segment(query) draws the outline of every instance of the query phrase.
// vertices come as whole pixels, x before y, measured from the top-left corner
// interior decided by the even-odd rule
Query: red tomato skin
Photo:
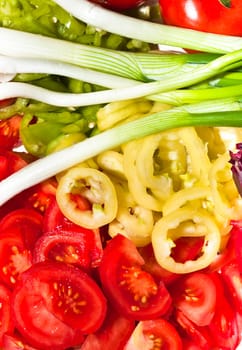
[[[159,319],[141,321],[137,326],[141,329],[142,337],[142,341],[143,349],[155,349],[178,350],[183,350],[182,344],[182,340],[179,334],[174,326],[167,320],[162,318],[157,318]],[[124,349],[127,350],[140,350],[141,341],[137,343],[136,337],[134,333],[129,340],[126,345]],[[153,347],[151,347],[151,343],[153,342]]]
[[[31,346],[27,345],[23,339],[19,338],[19,336],[12,335],[5,333],[3,336],[3,349],[8,350],[40,350],[36,348],[35,348]]]
[[[231,301],[234,305],[235,309],[242,315],[242,273],[239,268],[237,261],[233,261],[221,268],[221,275],[228,289],[231,300]]]
[[[178,279],[180,276],[179,274],[173,273],[167,270],[160,266],[156,260],[153,249],[152,244],[148,245],[137,249],[144,260],[144,262],[143,269],[152,275],[156,280],[164,282],[165,285],[169,285]]]
[[[19,133],[20,126],[22,118],[20,115],[15,115],[5,120],[0,120],[0,146],[1,148],[11,150],[15,147],[20,146],[21,143]]]
[[[11,289],[15,286],[21,274],[26,270],[32,265],[32,255],[30,251],[26,248],[17,228],[13,228],[4,232],[1,232],[0,237],[0,281]]]
[[[241,19],[242,4],[240,0],[231,0],[231,6],[229,7],[224,6],[219,0],[159,0],[162,18],[166,24],[175,26],[188,28],[200,31],[229,35],[240,36],[242,35],[242,17]]]
[[[106,300],[103,294],[95,282],[85,273],[79,269],[67,264],[54,262],[42,262],[34,265],[22,274],[13,292],[12,303],[12,312],[14,321],[17,329],[30,345],[45,350],[49,349],[56,350],[63,350],[72,346],[78,345],[83,342],[83,334],[91,333],[97,330],[103,323],[106,313]],[[75,313],[76,301],[78,297],[83,298],[88,302],[81,305],[82,313]],[[72,308],[69,308],[69,297]]]
[[[216,303],[216,286],[212,278],[208,274],[201,272],[197,271],[186,275],[181,277],[178,283],[175,283],[174,287],[171,290],[171,294],[173,298],[173,302],[176,308],[183,312],[183,313],[187,318],[198,326],[205,326],[209,324],[214,316]]]
[[[198,326],[188,319],[180,310],[176,310],[175,313],[175,319],[177,323],[179,330],[180,334],[185,334],[185,338],[189,340],[190,343],[193,343],[197,345],[198,349],[205,350],[209,350],[213,349],[212,346],[212,341],[211,336],[209,330],[207,326],[203,327]]]
[[[210,274],[216,286],[216,298],[217,300],[214,317],[208,327],[212,339],[214,343],[213,345],[215,349],[218,348],[234,350],[236,349],[239,343],[240,339],[240,332],[239,327],[236,316],[236,312],[227,297],[226,292],[223,281],[220,274],[215,272],[215,273]]]
[[[136,247],[131,240],[119,234],[111,239],[104,250],[103,258],[99,267],[100,279],[104,290],[109,299],[109,300],[119,313],[125,317],[137,320],[153,319],[161,316],[167,313],[170,309],[172,300],[171,297],[162,281],[156,284],[155,283],[151,275],[141,270],[141,268],[144,262]],[[132,274],[129,281],[129,271],[133,271],[133,269],[138,272],[138,276],[144,274],[144,279],[141,281],[142,287],[138,289],[137,293],[141,293],[140,298],[136,299],[134,294],[130,291],[129,287],[135,286],[138,280],[133,280]],[[157,289],[154,294],[150,294],[150,284]],[[148,292],[148,297],[143,304],[141,300],[143,295],[147,295]],[[126,272],[127,270],[128,272],[127,282],[122,274]]]
[[[2,180],[9,176],[15,172],[27,165],[27,163],[21,156],[21,154],[14,152],[10,150],[5,150],[1,148],[0,149],[0,180]]]
[[[13,332],[14,328],[14,324],[11,315],[11,310],[10,306],[11,298],[11,292],[7,287],[2,284],[0,284],[0,302],[1,306],[0,313],[0,326],[1,324],[0,331],[0,346],[4,345],[3,344],[3,337],[5,333],[9,333],[10,334]]]
[[[93,238],[93,234],[91,230],[87,232],[84,228],[82,233],[80,227],[80,230],[66,231],[62,229],[56,230],[48,234],[42,235],[36,243],[33,253],[33,263],[37,263],[42,261],[46,261],[50,260],[55,261],[62,261],[66,263],[71,264],[80,268],[84,269],[86,271],[90,271],[92,262]]]
[[[54,198],[49,205],[46,210],[44,214],[43,224],[43,228],[44,236],[52,235],[55,234],[59,235],[63,232],[70,233],[66,235],[72,234],[74,237],[76,233],[78,238],[81,234],[83,237],[83,246],[81,250],[86,256],[87,262],[83,261],[84,264],[83,267],[87,267],[94,268],[98,267],[102,258],[103,254],[103,250],[101,238],[100,231],[99,229],[92,229],[94,230],[87,229],[75,224],[65,217],[60,210],[58,205],[56,199]],[[46,254],[44,252],[41,248],[41,244],[39,241],[36,248],[35,261],[43,261]],[[43,237],[45,248],[44,250],[46,251],[48,239]],[[86,245],[86,249],[84,249]]]
[[[0,221],[0,232],[10,230],[18,231],[20,236],[23,240],[26,248],[32,251],[35,244],[37,240],[42,234],[42,230],[43,216],[38,212],[33,209],[20,208],[12,211],[5,215]]]
[[[99,330],[95,333],[88,335],[85,340],[80,349],[81,350],[115,350],[123,350],[125,345],[132,333],[135,327],[135,321],[126,318],[117,313],[114,309],[109,306],[106,318],[103,324]]]

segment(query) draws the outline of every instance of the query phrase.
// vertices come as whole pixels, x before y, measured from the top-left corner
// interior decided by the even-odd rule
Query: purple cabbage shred
[[[230,159],[229,161],[232,165],[231,169],[233,177],[233,179],[240,195],[242,198],[242,142],[236,144],[236,150],[238,151],[234,152],[230,151]]]

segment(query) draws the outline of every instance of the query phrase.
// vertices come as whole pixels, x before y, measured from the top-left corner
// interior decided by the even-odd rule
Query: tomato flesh
[[[214,315],[216,302],[216,287],[214,283],[212,278],[207,274],[200,272],[195,272],[185,276],[180,279],[178,284],[174,286],[172,293],[174,303],[175,307],[182,311],[184,315],[198,326],[203,326],[208,325],[211,321]]]
[[[106,299],[96,283],[85,273],[79,269],[67,264],[54,262],[45,262],[36,264],[22,274],[13,294],[13,314],[16,326],[18,330],[28,341],[31,345],[45,349],[64,349],[80,343],[81,335],[94,332],[100,327],[104,320],[106,313]]]
[[[108,296],[110,301],[117,310],[124,316],[138,320],[155,318],[165,314],[169,309],[171,305],[171,298],[163,282],[156,283],[152,276],[147,272],[141,269],[144,262],[141,256],[138,252],[133,242],[118,233],[108,244],[104,250],[103,257],[99,268],[100,276],[103,288]]]
[[[57,229],[50,233],[42,235],[36,243],[33,253],[33,259],[34,263],[49,260],[56,261],[60,261],[77,266],[84,269],[88,271],[93,267],[96,267],[99,260],[101,260],[101,255],[102,251],[100,249],[100,254],[98,258],[96,252],[97,248],[95,244],[95,233],[92,231],[84,228],[78,227],[74,223],[69,231],[65,229]]]
[[[43,219],[42,215],[38,212],[32,209],[22,208],[14,210],[4,216],[0,221],[0,230],[2,231],[13,230],[21,236],[27,249],[32,250],[38,238],[42,233],[42,225]]]
[[[0,346],[3,345],[3,335],[6,333],[10,333],[14,330],[14,325],[11,318],[11,307],[10,309],[11,294],[10,290],[2,284],[0,284],[0,306],[1,304],[0,313],[0,326],[1,324],[0,331]]]
[[[5,120],[1,120],[0,123],[0,147],[6,149],[11,150],[15,147],[19,146],[21,143],[19,134],[19,130],[22,118],[20,115],[15,115],[10,118]]]
[[[127,350],[145,350],[154,349],[177,350],[182,350],[182,340],[180,336],[174,326],[166,320],[161,318],[153,320],[140,321],[124,349]]]
[[[139,248],[139,252],[144,260],[144,262],[143,269],[152,275],[155,279],[159,281],[159,280],[163,281],[165,285],[168,285],[175,281],[179,276],[179,274],[176,274],[169,271],[160,266],[156,260],[154,253],[152,244],[147,245],[147,246]]]
[[[96,333],[88,335],[81,347],[81,350],[104,350],[102,349],[109,350],[124,350],[125,345],[132,333],[135,327],[135,321],[126,318],[117,313],[114,309],[109,306],[108,312],[105,321],[101,327]]]
[[[0,237],[0,280],[8,286],[8,287],[13,288],[22,272],[26,271],[30,267],[32,263],[32,259],[31,252],[27,250],[23,241],[19,234],[18,228],[16,228],[6,232],[1,232]]]

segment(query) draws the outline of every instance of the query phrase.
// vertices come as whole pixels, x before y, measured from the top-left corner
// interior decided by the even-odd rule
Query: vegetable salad
[[[171,15],[180,6],[187,10],[186,0],[167,5],[166,1],[127,1],[45,0],[11,0],[0,4],[0,250],[0,349],[59,350],[109,350],[160,349],[185,350],[238,349],[242,335],[241,273],[242,269],[241,129],[241,72],[242,42],[239,32],[221,30],[219,25],[207,33],[202,27],[173,21]],[[221,16],[236,12],[233,1],[217,1]],[[199,1],[192,1],[202,21],[204,15],[199,7]]]

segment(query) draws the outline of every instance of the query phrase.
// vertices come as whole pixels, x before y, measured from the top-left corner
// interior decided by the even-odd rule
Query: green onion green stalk
[[[181,107],[174,108],[170,110],[156,113],[146,117],[118,126],[86,139],[69,147],[53,153],[30,164],[0,182],[0,206],[17,194],[30,187],[44,180],[49,178],[66,169],[78,163],[86,160],[97,155],[103,151],[117,147],[129,141],[173,128],[195,126],[223,126],[240,127],[242,124],[242,117],[241,100],[237,100],[237,106],[238,110],[231,111],[217,111],[202,113],[189,111]],[[195,106],[192,110],[197,110]]]

